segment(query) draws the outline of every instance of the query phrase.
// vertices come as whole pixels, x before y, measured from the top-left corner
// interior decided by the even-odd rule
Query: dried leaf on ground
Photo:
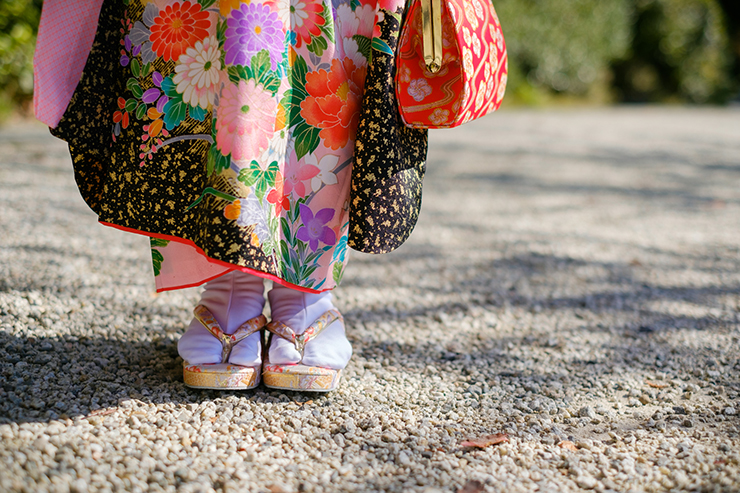
[[[660,383],[648,381],[646,379],[646,384],[650,387],[660,389],[666,388],[670,386],[669,384],[665,383]]]
[[[510,441],[509,440],[508,435],[504,433],[497,433],[497,434],[476,438],[464,441],[460,445],[463,447],[470,447],[485,448],[492,445],[496,445]]]
[[[479,481],[475,480],[470,480],[460,489],[459,489],[457,493],[478,493],[484,490],[483,484]]]
[[[119,409],[117,408],[108,408],[106,409],[103,408],[92,411],[88,415],[84,417],[84,419],[88,419],[95,416],[103,416],[111,414],[117,411]]]
[[[577,451],[578,449],[576,445],[571,441],[567,440],[566,440],[559,442],[558,446],[565,449],[573,451]]]

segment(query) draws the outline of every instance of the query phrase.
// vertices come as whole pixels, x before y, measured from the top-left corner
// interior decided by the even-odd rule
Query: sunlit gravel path
[[[432,132],[422,216],[409,243],[385,257],[354,254],[335,300],[345,315],[355,354],[339,390],[326,396],[274,391],[197,392],[184,387],[176,345],[198,297],[198,288],[156,295],[154,291],[147,239],[101,226],[77,193],[66,147],[37,125],[27,123],[0,128],[0,492],[172,491],[193,492],[455,492],[467,485],[467,492],[674,491],[740,492],[740,108],[714,109],[630,107],[586,110],[504,111],[455,130]],[[478,449],[461,446],[463,440],[505,432],[509,442]]]

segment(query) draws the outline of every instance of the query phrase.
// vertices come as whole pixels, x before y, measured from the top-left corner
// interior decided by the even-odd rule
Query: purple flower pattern
[[[141,46],[133,46],[129,35],[126,35],[124,39],[124,48],[121,52],[120,64],[125,67],[129,65],[131,58],[139,55],[141,51]]]
[[[157,100],[156,104],[156,108],[159,113],[164,113],[164,108],[169,101],[167,94],[162,93]],[[156,87],[161,88],[163,77],[160,72],[156,71],[152,73],[152,82]]]
[[[253,56],[266,49],[270,57],[272,70],[276,69],[278,63],[283,60],[284,40],[283,24],[276,12],[272,12],[267,5],[255,3],[243,3],[238,10],[234,10],[227,22],[227,28],[225,34],[226,40],[224,45],[225,55],[225,64],[230,65],[249,65]]]
[[[142,96],[142,101],[147,104],[153,103],[159,99],[161,93],[159,89],[154,87],[145,91]]]
[[[329,208],[321,209],[314,215],[309,206],[302,203],[300,205],[300,215],[303,225],[296,231],[296,238],[309,244],[310,250],[317,251],[319,241],[327,245],[334,245],[336,242],[336,236],[334,231],[326,225],[334,216],[336,210]]]

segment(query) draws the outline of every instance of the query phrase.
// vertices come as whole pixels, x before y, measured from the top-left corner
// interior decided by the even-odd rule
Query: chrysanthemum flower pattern
[[[223,76],[221,61],[221,52],[218,41],[214,35],[196,43],[193,47],[188,48],[179,58],[179,63],[175,68],[175,75],[173,81],[177,86],[177,92],[183,94],[183,100],[192,106],[199,106],[205,109],[213,104]]]
[[[285,34],[283,30],[283,25],[276,12],[272,12],[268,6],[256,3],[241,4],[240,9],[234,9],[227,21],[227,28],[225,34],[226,40],[224,46],[225,54],[225,64],[230,65],[249,65],[252,57],[263,50],[267,50],[271,61],[271,69],[275,70],[283,57]]]
[[[202,11],[199,3],[192,3],[188,0],[182,3],[176,2],[165,7],[154,20],[151,30],[150,39],[152,43],[152,50],[165,61],[176,60],[190,46],[208,36],[211,25],[208,12]]]
[[[290,27],[291,0],[266,0],[263,4],[268,6],[275,12],[276,12],[279,18],[285,27],[285,29],[289,29]]]
[[[233,9],[237,9],[241,4],[243,0],[218,0],[219,8],[219,12],[222,17],[226,17],[230,14]]]

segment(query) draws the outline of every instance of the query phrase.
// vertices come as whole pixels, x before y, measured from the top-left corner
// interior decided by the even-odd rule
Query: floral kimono
[[[36,56],[36,113],[70,148],[79,191],[103,224],[150,236],[158,291],[197,285],[237,268],[305,291],[321,291],[334,288],[340,281],[347,260],[348,202],[354,143],[374,32],[385,15],[398,15],[404,0],[106,0],[45,1]]]

